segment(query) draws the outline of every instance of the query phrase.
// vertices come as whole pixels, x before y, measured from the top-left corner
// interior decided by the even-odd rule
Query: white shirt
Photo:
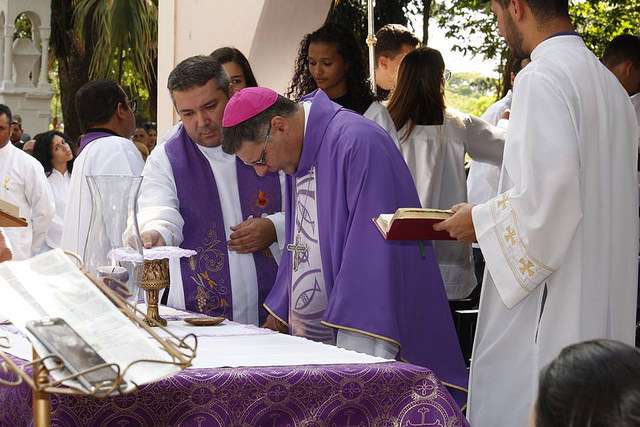
[[[363,115],[365,117],[375,122],[381,126],[391,137],[398,148],[399,148],[399,140],[396,128],[394,123],[389,113],[387,108],[381,103],[377,101],[373,101]]]
[[[156,230],[161,234],[167,245],[178,246],[184,241],[182,232],[184,221],[180,214],[178,196],[172,169],[164,145],[159,145],[148,157],[143,173],[144,177],[138,202],[139,210],[138,220],[141,233],[148,230]],[[228,251],[229,272],[231,281],[233,318],[237,323],[258,324],[258,300],[257,277],[253,255]],[[216,182],[225,226],[226,240],[230,240],[231,226],[238,224],[248,218],[243,218],[239,197],[235,155],[229,155],[223,152],[221,147],[205,147],[197,145],[209,162]],[[179,261],[170,263],[171,282],[167,304],[181,309],[185,307],[184,293]],[[280,244],[284,244],[284,214],[281,212],[267,217],[274,223],[278,240],[270,248],[277,261],[282,257]],[[280,186],[284,193],[284,185]]]
[[[639,93],[630,97],[631,102],[634,107],[638,123],[640,124],[640,93]]]
[[[55,207],[55,215],[49,227],[45,241],[47,249],[51,249],[60,247],[62,236],[67,199],[71,181],[71,177],[68,171],[63,174],[54,168],[51,173],[47,178],[54,199]]]
[[[636,173],[638,133],[635,115],[627,95],[615,78],[586,47],[578,36],[557,36],[540,43],[531,54],[532,62],[516,77],[503,169],[510,179],[502,182],[499,196],[472,208],[473,223],[486,263],[471,370],[468,416],[473,427],[527,426],[529,411],[535,399],[540,369],[568,345],[590,339],[608,338],[634,345],[637,290],[638,204]]]
[[[71,251],[83,257],[89,227],[92,208],[92,201],[86,177],[97,175],[115,175],[140,176],[144,164],[140,152],[130,140],[115,135],[98,139],[88,144],[76,159],[70,184],[62,236],[62,249]]]
[[[475,159],[471,159],[467,181],[468,203],[475,204],[483,203],[496,196],[500,177],[501,165],[495,165],[484,162],[480,162]],[[512,100],[513,93],[510,89],[506,96],[489,107],[481,117],[485,121],[497,127],[505,111],[510,109]]]
[[[47,230],[55,212],[54,201],[42,165],[34,158],[9,142],[4,147],[0,148],[0,198],[19,207],[21,217],[27,220],[29,226],[24,228],[12,227],[4,228],[4,232],[11,242],[14,261],[29,258],[39,252],[44,243]]]
[[[473,157],[496,165],[501,164],[505,132],[476,117],[454,111],[446,110],[444,126],[416,126],[408,137],[401,140],[401,151],[414,179],[421,204],[423,208],[448,209],[458,203],[467,202],[467,191],[464,164],[465,153],[469,153]],[[466,298],[477,285],[473,267],[473,259],[470,245],[454,241],[434,241],[434,247],[449,300]],[[403,139],[409,125],[398,131]]]

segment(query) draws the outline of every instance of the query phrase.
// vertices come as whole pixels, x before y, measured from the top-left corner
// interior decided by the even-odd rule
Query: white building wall
[[[168,75],[176,64],[187,57],[199,54],[208,54],[219,47],[232,46],[242,51],[248,58],[258,82],[262,86],[270,87],[281,93],[286,89],[291,78],[299,44],[303,36],[321,26],[324,22],[330,7],[331,0],[159,0],[158,115],[158,134],[163,135],[177,120],[166,86]]]

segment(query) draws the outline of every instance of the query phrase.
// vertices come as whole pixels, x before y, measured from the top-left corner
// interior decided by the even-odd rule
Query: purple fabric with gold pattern
[[[182,247],[195,249],[199,253],[194,257],[181,260],[181,267],[186,309],[214,316],[222,316],[232,320],[232,296],[225,228],[235,224],[224,224],[217,185],[209,162],[186,133],[182,126],[179,131],[165,144],[165,150],[171,164],[179,202],[180,212],[184,222]],[[279,175],[275,174],[260,177],[249,167],[238,161],[237,165],[238,187],[243,219],[251,215],[256,217],[281,211],[282,203]],[[253,254],[257,273],[259,296],[260,321],[263,322],[266,317],[262,304],[273,285],[277,272],[277,265],[269,250]]]
[[[69,427],[84,426],[198,426],[207,427],[230,426],[287,427],[302,426],[444,426],[448,427],[469,426],[446,388],[429,369],[398,362],[380,364],[334,365],[254,368],[189,369],[157,383],[144,386],[136,393],[103,400],[65,396],[51,396],[52,410],[52,425]],[[18,427],[32,425],[31,392],[25,384],[15,388],[0,386],[0,425]],[[14,358],[20,364],[25,362]]]

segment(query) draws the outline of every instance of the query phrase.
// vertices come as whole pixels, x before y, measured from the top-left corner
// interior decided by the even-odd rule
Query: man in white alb
[[[631,98],[631,101],[634,106],[639,123],[640,123],[640,37],[635,35],[625,34],[616,37],[608,45],[602,57],[602,61],[618,79]]]
[[[241,162],[235,156],[224,153],[221,146],[221,119],[229,94],[229,81],[222,65],[209,56],[195,56],[182,61],[169,75],[168,88],[182,123],[166,142],[153,151],[147,160],[139,201],[139,226],[145,246],[179,245],[199,252],[193,259],[172,263],[170,290],[162,299],[169,305],[215,316],[224,316],[238,322],[257,325],[266,319],[263,303],[274,282],[281,249],[277,243],[284,241],[284,216],[282,212],[282,190],[279,174],[270,174],[263,178],[256,176],[252,169]]]
[[[0,199],[15,205],[19,208],[19,215],[27,220],[28,227],[10,227],[4,229],[5,235],[11,240],[13,259],[18,260],[28,259],[40,251],[45,241],[47,230],[55,213],[54,200],[41,164],[34,158],[12,144],[10,140],[12,113],[8,107],[0,104]]]
[[[69,191],[62,235],[62,249],[74,252],[83,257],[92,208],[92,202],[86,177],[96,175],[115,175],[140,176],[144,164],[141,155],[133,143],[128,139],[135,130],[135,102],[130,101],[121,87],[111,80],[90,81],[78,90],[75,100],[83,135],[80,141],[79,154],[75,161]]]
[[[568,0],[492,0],[491,5],[501,32],[517,56],[530,56],[531,62],[516,79],[503,165],[508,180],[503,179],[497,197],[478,205],[457,205],[455,216],[433,228],[444,229],[462,241],[478,241],[487,262],[472,362],[468,416],[473,427],[525,426],[535,398],[540,368],[549,363],[566,345],[594,338],[610,338],[630,344],[634,343],[637,276],[638,231],[638,198],[636,178],[638,131],[634,112],[627,94],[615,78],[586,47],[580,36],[574,32],[568,14]]]

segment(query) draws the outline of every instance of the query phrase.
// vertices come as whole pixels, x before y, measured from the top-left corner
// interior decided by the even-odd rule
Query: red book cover
[[[431,215],[433,210],[406,210],[402,209],[394,215],[392,219],[387,215],[372,219],[378,230],[386,240],[455,240],[445,231],[437,231],[433,230],[433,225],[447,218],[442,218],[444,212],[450,216],[449,212],[443,211],[439,211],[433,216],[439,216],[439,218],[425,217]]]

